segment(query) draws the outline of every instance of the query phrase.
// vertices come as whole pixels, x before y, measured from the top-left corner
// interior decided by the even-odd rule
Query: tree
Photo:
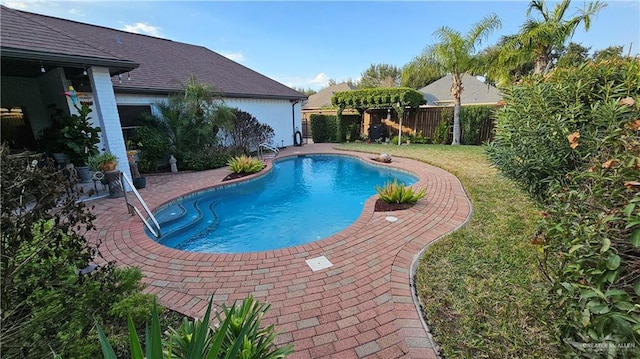
[[[388,64],[373,64],[362,73],[361,72],[360,88],[387,87],[396,87],[400,85],[401,70],[396,66]]]
[[[556,66],[559,67],[573,67],[578,66],[589,59],[588,55],[590,48],[585,47],[580,44],[570,42],[568,46],[561,49],[559,58],[558,58]]]
[[[303,94],[307,96],[309,96],[313,95],[317,93],[317,91],[310,88],[305,88],[307,89],[300,87],[301,88],[296,87],[292,87],[292,89]]]
[[[618,59],[622,57],[623,46],[611,46],[601,50],[595,51],[593,55],[593,61],[600,61]]]
[[[418,56],[404,66],[401,71],[401,86],[419,89],[443,77],[445,74],[439,66],[423,54],[423,55]]]
[[[500,61],[503,66],[512,66],[524,60],[529,61],[535,61],[534,74],[543,74],[548,72],[554,64],[553,56],[562,50],[564,43],[572,37],[577,27],[582,23],[586,31],[590,29],[591,18],[607,5],[599,1],[590,3],[586,8],[579,10],[579,14],[567,20],[563,20],[570,5],[571,0],[564,0],[556,5],[553,12],[549,12],[544,0],[532,0],[526,14],[528,18],[521,28],[519,33],[508,38],[503,48]],[[531,16],[532,12],[538,14],[537,19]]]
[[[461,132],[460,119],[461,95],[463,90],[462,75],[468,72],[482,72],[482,63],[477,53],[477,47],[481,45],[482,41],[486,39],[490,33],[501,26],[501,22],[495,14],[491,14],[472,26],[468,33],[463,36],[460,32],[445,26],[437,30],[434,34],[440,41],[427,49],[427,56],[440,66],[442,70],[451,74],[453,81],[451,89],[451,93],[454,99],[454,124],[452,145],[459,145]]]

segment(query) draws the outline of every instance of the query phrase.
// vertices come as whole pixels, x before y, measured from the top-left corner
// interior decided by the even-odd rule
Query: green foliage
[[[434,131],[433,144],[446,144],[450,142],[450,125],[452,121],[453,115],[453,110],[450,108],[443,108],[441,112],[441,120],[438,124]]]
[[[231,110],[233,117],[232,124],[226,132],[230,138],[231,146],[235,149],[241,151],[247,155],[256,150],[261,143],[271,143],[275,134],[273,128],[267,124],[260,123],[254,116],[249,113],[236,108],[232,109]]]
[[[361,73],[361,78],[359,84],[359,88],[395,87],[400,84],[401,70],[394,65],[384,64],[371,64],[370,67]]]
[[[495,106],[491,105],[486,106],[482,105],[476,106],[465,106],[461,108],[462,140],[462,144],[473,145],[478,145],[482,144],[480,137],[480,131],[481,129],[489,126],[493,121],[492,117],[495,110]]]
[[[142,143],[142,150],[139,150],[139,159],[138,166],[140,171],[144,173],[155,172],[160,161],[167,161],[169,157],[170,142],[165,132],[153,126],[144,126],[136,129],[134,138],[136,143]]]
[[[259,303],[250,296],[239,305],[235,303],[229,308],[223,305],[224,320],[218,312],[213,313],[220,323],[215,330],[211,330],[211,320],[212,299],[210,299],[204,318],[200,320],[190,321],[185,317],[181,326],[177,329],[169,328],[165,333],[167,340],[162,338],[157,306],[153,306],[151,328],[147,327],[145,334],[145,348],[144,353],[131,316],[129,320],[130,354],[131,359],[161,359],[165,358],[190,359],[216,359],[220,358],[229,359],[277,359],[284,358],[293,352],[293,345],[276,348],[273,343],[276,337],[273,324],[261,330],[260,323],[270,305]],[[103,350],[104,358],[109,359],[117,358],[107,337],[98,324],[99,339]]]
[[[585,30],[589,30],[592,17],[608,4],[599,1],[591,2],[575,16],[569,19],[564,19],[570,4],[570,0],[566,0],[556,4],[553,11],[549,11],[544,0],[533,0],[529,5],[527,12],[527,19],[520,29],[519,33],[509,37],[502,47],[501,53],[498,59],[498,64],[494,64],[496,68],[508,69],[519,66],[523,63],[534,61],[534,74],[543,74],[549,71],[553,64],[553,56],[562,50],[564,43],[572,37],[575,31],[580,24],[584,25]],[[531,17],[532,11],[536,16]]]
[[[583,343],[605,345],[609,357],[633,357],[633,353],[623,347],[627,344],[640,345],[640,255],[640,196],[638,180],[640,165],[640,111],[637,105],[640,92],[640,59],[629,58],[584,64],[577,68],[557,68],[544,79],[534,78],[506,90],[508,106],[498,111],[496,139],[489,148],[489,155],[493,163],[508,177],[516,181],[545,207],[538,226],[540,266],[552,285],[550,295],[556,305],[558,317],[554,324],[566,351],[589,357],[599,357],[600,353]]]
[[[426,195],[426,188],[423,188],[417,192],[411,187],[398,182],[396,178],[393,182],[387,182],[383,187],[377,186],[375,187],[380,199],[387,203],[396,203],[400,204],[405,203],[415,203]]]
[[[401,82],[401,86],[419,89],[441,78],[447,74],[441,70],[440,66],[431,59],[423,55],[418,56],[402,67]]]
[[[426,103],[423,94],[411,88],[398,87],[396,88],[369,88],[358,90],[336,92],[333,96],[331,100],[332,105],[339,108],[354,108],[358,109],[377,108],[387,108],[396,107],[398,103],[402,107],[416,107]]]
[[[311,130],[314,143],[335,142],[337,141],[337,117],[334,115],[328,115],[312,114],[310,117]]]
[[[410,137],[411,143],[420,144],[427,144],[432,143],[432,139],[427,137],[423,136],[422,131],[418,131],[418,132],[414,134]],[[397,144],[397,138],[396,140],[395,144],[396,142]]]
[[[248,174],[255,173],[261,171],[264,167],[261,161],[255,158],[247,156],[243,154],[244,155],[234,157],[229,160],[227,164],[230,166],[230,170],[235,173],[242,174]]]
[[[589,52],[590,48],[585,47],[580,44],[571,42],[565,48],[564,45],[560,51],[560,55],[556,64],[557,67],[566,67],[579,66],[583,63],[589,59]]]
[[[192,170],[199,171],[224,167],[230,159],[230,150],[221,146],[212,146],[193,151],[184,153],[178,153],[176,157],[178,161],[179,170]]]
[[[87,164],[89,157],[99,154],[97,145],[100,141],[99,134],[101,131],[100,127],[95,127],[90,124],[90,119],[89,115],[92,111],[88,105],[83,104],[82,107],[74,106],[78,113],[62,119],[63,123],[59,134],[58,143],[62,146],[61,150],[69,156],[72,163],[78,166],[83,166]]]
[[[25,166],[24,160],[9,159],[7,147],[1,149],[2,200],[1,237],[2,258],[0,262],[2,326],[0,333],[3,358],[49,358],[52,351],[69,358],[92,358],[99,350],[93,328],[93,318],[102,323],[107,331],[119,341],[123,338],[120,331],[121,319],[116,311],[111,313],[114,307],[128,310],[135,304],[140,316],[151,296],[141,294],[140,271],[133,269],[117,269],[110,263],[106,263],[85,274],[78,272],[88,267],[100,254],[96,247],[100,242],[90,244],[85,237],[86,233],[95,229],[92,222],[95,218],[84,204],[77,202],[78,195],[64,175],[50,164],[42,163],[36,166]]]
[[[273,324],[261,329],[261,320],[271,305],[264,303],[260,303],[251,296],[249,296],[238,306],[234,303],[233,307],[227,308],[224,304],[222,307],[225,319],[230,321],[225,338],[222,342],[222,347],[224,351],[230,350],[240,343],[240,351],[239,355],[241,358],[262,359],[275,359],[284,358],[293,352],[293,345],[290,344],[280,348],[275,348],[274,341],[277,335]],[[221,316],[216,312],[217,321],[222,322]]]
[[[97,172],[102,171],[108,170],[104,167],[110,163],[114,165],[112,166],[117,166],[118,161],[118,157],[109,152],[105,152],[89,157],[88,161],[88,165],[91,171]]]

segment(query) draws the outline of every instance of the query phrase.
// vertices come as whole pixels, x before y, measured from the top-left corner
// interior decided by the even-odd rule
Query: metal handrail
[[[161,231],[160,226],[157,220],[135,187],[132,182],[125,174],[121,172],[121,177],[132,190],[138,200],[142,205],[144,209],[150,218],[157,229],[157,233],[152,227],[150,223],[145,219],[143,215],[137,207],[128,201],[127,192],[123,187],[123,192],[128,209],[133,209],[143,222],[149,231],[153,234],[155,238],[161,238]],[[129,212],[133,215],[133,213]]]
[[[274,159],[279,153],[279,149],[267,143],[261,143],[258,147],[258,156],[261,160],[263,157],[263,153],[262,149],[264,148],[272,151],[273,153],[274,151]]]

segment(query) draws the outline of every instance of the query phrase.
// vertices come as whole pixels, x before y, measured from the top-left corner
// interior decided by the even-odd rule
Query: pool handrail
[[[130,214],[133,215],[132,208],[139,217],[147,228],[152,234],[156,238],[160,238],[162,234],[160,226],[157,220],[153,214],[148,207],[146,203],[135,187],[132,182],[125,174],[121,172],[121,177],[124,181],[131,189],[137,199],[142,205],[147,214],[157,229],[157,233],[151,225],[144,217],[140,210],[133,204],[129,202],[126,189],[123,189],[124,197]]]
[[[279,153],[279,149],[276,147],[269,144],[265,142],[266,143],[261,143],[258,147],[258,157],[259,159],[263,159],[263,148],[266,149],[270,150],[274,153],[273,158],[277,157]]]

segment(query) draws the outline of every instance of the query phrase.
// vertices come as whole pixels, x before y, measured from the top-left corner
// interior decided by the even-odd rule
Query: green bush
[[[387,182],[383,187],[377,186],[375,187],[380,199],[387,203],[395,203],[399,204],[408,203],[415,203],[426,195],[426,188],[423,188],[417,192],[412,187],[406,186],[402,183],[399,183],[396,178],[393,182]]]
[[[441,120],[436,127],[434,131],[433,144],[447,144],[451,142],[450,133],[450,126],[453,120],[453,108],[443,108],[441,112]]]
[[[204,147],[196,151],[182,153],[178,153],[176,157],[178,161],[178,166],[179,170],[193,170],[198,171],[219,168],[226,166],[230,156],[230,151],[226,148],[219,146]]]
[[[125,338],[118,309],[129,311],[134,304],[139,316],[145,316],[144,310],[150,308],[151,296],[141,294],[140,271],[133,269],[117,269],[109,262],[84,273],[79,271],[88,268],[100,254],[96,243],[90,244],[85,237],[86,232],[96,230],[92,222],[96,218],[83,203],[77,202],[78,194],[63,172],[56,170],[51,164],[41,163],[35,166],[25,166],[24,160],[9,159],[7,146],[3,146],[0,152],[2,200],[0,241],[3,258],[0,262],[2,325],[0,331],[3,358],[50,358],[53,351],[65,358],[92,358],[98,354],[97,335],[93,328],[94,319],[101,323],[109,333],[121,343]]]
[[[164,357],[197,359],[206,358],[211,359],[224,358],[263,359],[279,359],[284,358],[293,352],[293,345],[288,345],[278,348],[274,345],[276,334],[273,324],[264,328],[260,328],[261,320],[269,308],[269,304],[262,304],[256,301],[250,295],[238,306],[236,302],[229,308],[222,304],[224,319],[218,312],[214,313],[219,325],[212,331],[210,322],[211,316],[212,299],[210,299],[204,318],[200,320],[190,321],[185,317],[181,326],[176,329],[170,327],[165,333],[166,338],[162,337],[160,322],[157,307],[153,306],[151,326],[146,328],[144,340],[145,346],[144,351],[132,319],[129,316],[130,357],[134,359],[142,359],[146,358],[159,359]],[[98,325],[99,337],[105,359],[113,359],[118,358],[102,328]]]
[[[480,130],[489,126],[493,123],[492,117],[496,107],[492,105],[478,105],[476,106],[465,106],[461,107],[461,111],[462,141],[463,144],[472,145],[481,145],[482,143],[480,136]]]
[[[244,155],[231,158],[228,162],[231,171],[235,173],[242,174],[249,174],[258,172],[264,168],[264,166],[260,160]]]
[[[335,142],[337,141],[337,116],[333,115],[329,115],[311,114],[310,118],[312,137],[314,143]]]
[[[632,357],[640,344],[640,186],[637,179],[640,168],[640,111],[637,104],[640,92],[640,60],[629,58],[595,63],[590,62],[575,68],[558,68],[545,77],[533,77],[505,90],[507,105],[497,111],[496,138],[487,149],[490,159],[505,175],[519,184],[544,207],[534,243],[538,245],[540,267],[550,282],[549,295],[555,306],[557,317],[553,324],[557,330],[558,340],[566,344],[564,348],[569,354],[590,357]]]
[[[150,126],[146,126],[135,129],[134,142],[139,143],[141,148],[139,154],[139,161],[138,166],[140,171],[144,173],[153,172],[157,170],[158,164],[162,161],[167,161],[170,154],[170,145],[171,143],[166,134],[166,133],[159,129]]]

